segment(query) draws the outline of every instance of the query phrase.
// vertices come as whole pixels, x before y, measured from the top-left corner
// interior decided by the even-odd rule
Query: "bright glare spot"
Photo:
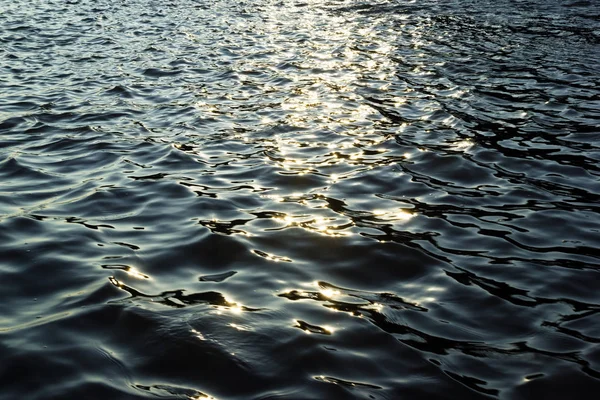
[[[457,90],[457,91],[453,93],[450,97],[457,98],[462,97],[468,91],[464,90]]]
[[[294,222],[294,218],[291,216],[287,216],[287,215],[283,217],[278,217],[274,218],[274,219],[285,223],[289,225],[293,223]]]
[[[336,290],[329,288],[321,288],[320,286],[319,291],[323,296],[324,296],[328,298],[338,296],[342,293],[338,290]]]
[[[240,305],[239,307],[237,304],[231,307],[230,306],[230,311],[234,314],[241,314],[243,310]]]
[[[463,151],[467,150],[473,146],[473,142],[470,140],[461,140],[461,141],[453,143],[452,148],[455,150]]]
[[[397,107],[398,107],[406,103],[407,99],[408,98],[400,97],[395,97],[392,99],[394,102],[394,106]]]
[[[333,334],[335,331],[336,330],[332,327],[330,326],[323,326],[323,329],[330,333],[331,334]]]
[[[414,217],[414,214],[407,212],[403,210],[399,210],[395,215],[397,219],[404,220],[408,220]]]
[[[237,324],[231,323],[230,322],[229,326],[240,331],[248,331],[249,329],[243,326]]]
[[[136,269],[132,267],[124,271],[130,276],[134,278],[141,279],[150,279],[150,277],[140,272]]]
[[[114,286],[121,287],[124,285],[115,278],[111,276],[110,278],[109,276],[109,280]]]
[[[373,211],[374,216],[383,217],[382,219],[397,220],[404,221],[408,221],[416,215],[402,209],[392,210],[383,210],[379,209]]]
[[[426,291],[431,292],[439,292],[446,291],[446,288],[435,286],[431,286],[427,288]]]
[[[322,289],[321,292],[324,296],[328,297],[332,297],[333,296],[337,293],[340,293],[330,289]]]
[[[206,341],[206,339],[201,332],[198,331],[194,329],[192,329],[191,332],[194,333],[197,338],[204,341],[205,339]]]
[[[194,400],[215,400],[215,398],[211,396],[202,394],[195,397],[192,397],[189,399]]]

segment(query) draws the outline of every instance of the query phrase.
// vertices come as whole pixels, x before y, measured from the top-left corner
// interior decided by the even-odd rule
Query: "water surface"
[[[17,1],[0,4],[0,397],[8,399],[301,399],[354,398],[377,399],[586,398],[600,390],[600,144],[600,7],[596,1],[527,0],[383,1],[364,0],[254,1],[197,0]]]

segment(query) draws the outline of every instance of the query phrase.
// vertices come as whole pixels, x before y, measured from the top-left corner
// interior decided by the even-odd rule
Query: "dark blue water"
[[[595,399],[600,386],[600,9],[598,1],[553,0],[287,1],[20,0],[0,2],[0,399],[484,399]]]

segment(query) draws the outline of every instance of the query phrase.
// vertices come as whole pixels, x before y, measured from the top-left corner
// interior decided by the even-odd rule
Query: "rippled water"
[[[518,0],[326,1],[128,0],[16,1],[0,4],[0,396],[4,399],[168,399],[483,398],[594,398],[600,384],[600,3],[594,1]]]

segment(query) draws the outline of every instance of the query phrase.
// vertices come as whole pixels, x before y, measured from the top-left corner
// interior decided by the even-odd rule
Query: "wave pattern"
[[[600,388],[600,332],[598,328],[600,268],[600,7],[593,1],[498,0],[494,1],[272,1],[137,0],[127,1],[16,1],[0,6],[0,334],[0,393],[7,398],[47,399],[354,398],[568,398]]]

